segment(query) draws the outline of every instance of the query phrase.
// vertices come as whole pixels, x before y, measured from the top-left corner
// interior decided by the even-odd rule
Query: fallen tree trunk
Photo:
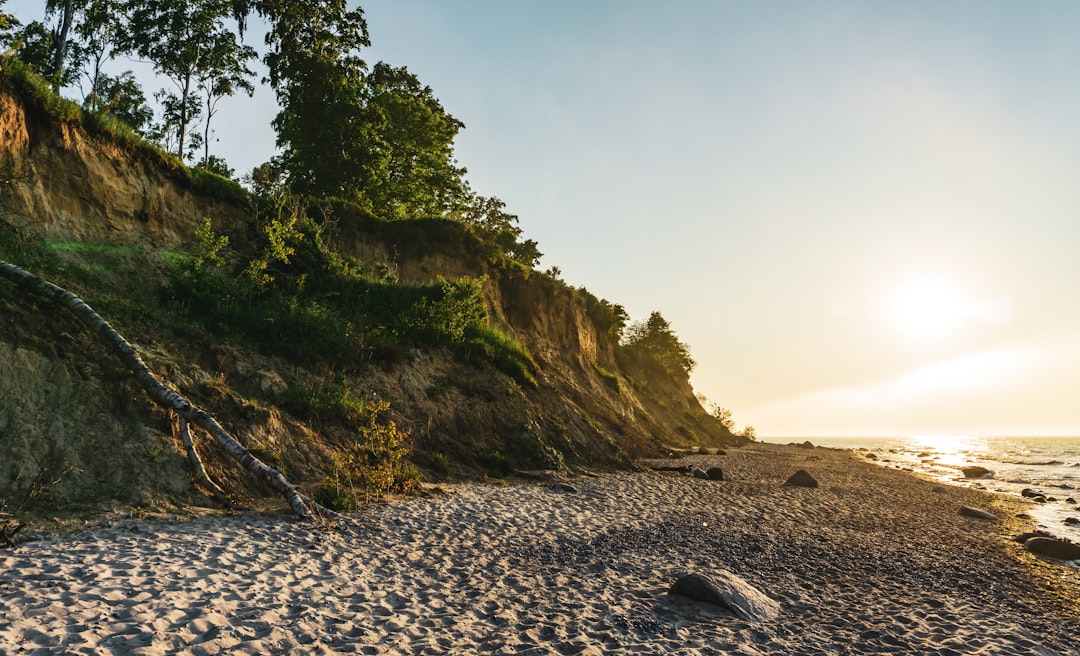
[[[26,292],[57,303],[67,309],[83,324],[99,337],[112,352],[117,355],[154,402],[178,415],[183,423],[189,422],[203,428],[225,451],[245,468],[284,496],[295,514],[308,521],[314,521],[318,516],[341,517],[337,513],[321,506],[299,492],[296,486],[290,483],[281,472],[265,464],[248,451],[215,420],[212,415],[164,385],[147,367],[133,346],[87,304],[74,294],[10,263],[0,260],[0,275],[16,284]],[[217,488],[207,475],[206,480]]]

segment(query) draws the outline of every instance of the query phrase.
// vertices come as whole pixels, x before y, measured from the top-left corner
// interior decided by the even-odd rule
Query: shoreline
[[[184,521],[128,520],[0,552],[0,649],[33,653],[102,649],[120,653],[304,653],[743,654],[1068,654],[1080,632],[1080,571],[1040,561],[1009,539],[1030,523],[1015,516],[1025,503],[957,485],[936,492],[934,483],[833,449],[754,444],[717,456],[690,456],[677,461],[724,469],[723,483],[655,472],[606,474],[568,479],[576,492],[539,484],[449,484],[448,494],[398,500],[363,509],[355,524],[334,530],[313,529],[279,513],[213,516]],[[722,569],[734,573],[781,605],[774,621],[749,622],[720,607],[669,596],[666,591],[681,573],[708,574]],[[799,468],[818,479],[819,488],[786,488],[781,484]],[[1002,519],[994,523],[960,517],[960,505],[982,506]]]

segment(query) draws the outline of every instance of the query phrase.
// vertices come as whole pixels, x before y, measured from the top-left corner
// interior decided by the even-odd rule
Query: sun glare
[[[937,339],[951,335],[965,319],[969,303],[955,286],[943,279],[925,277],[910,280],[897,287],[889,302],[891,318],[902,331],[913,337],[921,339]]]

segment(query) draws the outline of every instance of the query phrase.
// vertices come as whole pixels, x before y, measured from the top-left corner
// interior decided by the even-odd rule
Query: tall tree
[[[229,42],[235,43],[238,36],[225,25],[232,12],[231,0],[136,0],[131,3],[132,11],[126,38],[129,48],[153,64],[157,73],[166,76],[173,84],[176,91],[166,91],[162,98],[165,109],[165,131],[175,133],[175,152],[182,158],[187,154],[190,128],[201,112],[196,93],[201,78],[216,65],[213,53],[226,49]]]
[[[379,61],[368,76],[372,105],[381,115],[378,125],[379,161],[366,180],[365,193],[375,213],[387,218],[398,219],[446,216],[465,207],[471,195],[463,178],[465,168],[457,166],[453,152],[453,141],[464,124],[445,111],[429,86],[422,85],[418,79],[404,67],[394,67]]]
[[[103,65],[115,57],[122,44],[121,31],[121,24],[125,10],[121,0],[90,0],[85,5],[74,27],[75,34],[80,38],[85,61],[83,74],[88,84],[88,89],[84,89],[83,105],[91,111],[97,111],[103,103],[101,86],[104,81]]]
[[[631,324],[625,331],[623,345],[631,351],[648,357],[673,373],[679,371],[688,375],[697,363],[691,357],[689,347],[678,339],[667,320],[658,312],[653,311],[647,320]]]
[[[14,33],[19,24],[13,15],[3,10],[3,5],[6,4],[6,0],[0,0],[0,48],[7,50],[12,42]]]
[[[349,10],[345,0],[239,0],[241,7],[253,8],[269,21],[270,27],[266,35],[268,50],[264,58],[281,110],[274,120],[278,144],[283,150],[282,160],[294,191],[300,194],[362,198],[365,177],[376,165],[378,158],[377,137],[374,128],[380,119],[379,113],[370,106],[365,62],[360,56],[360,49],[370,45],[366,22],[361,8]]]
[[[203,93],[205,113],[203,142],[204,150],[201,166],[209,169],[212,161],[210,153],[211,131],[211,121],[216,114],[218,102],[222,99],[242,90],[250,96],[255,92],[251,79],[254,75],[247,64],[258,55],[251,46],[244,45],[234,38],[214,40],[213,48],[207,53],[207,66],[198,79],[198,87]]]
[[[40,21],[32,21],[24,26],[12,37],[13,47],[16,54],[33,72],[50,82],[55,90],[76,82],[81,60],[81,49],[75,44],[69,44],[65,49],[66,55],[65,64],[58,78],[54,76],[54,56],[56,44],[56,32]]]
[[[69,34],[77,8],[76,0],[46,0],[46,17],[59,13],[58,23],[53,32],[53,47],[51,67],[51,78],[54,92],[59,93],[67,59]]]
[[[126,124],[137,133],[146,135],[153,118],[153,112],[147,103],[146,98],[132,71],[127,71],[117,76],[100,75],[96,85],[96,110],[110,114]]]

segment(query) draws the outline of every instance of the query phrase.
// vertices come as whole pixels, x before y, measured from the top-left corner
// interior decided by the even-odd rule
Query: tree
[[[217,112],[217,105],[220,100],[242,90],[250,97],[254,92],[254,86],[250,80],[254,75],[247,64],[256,57],[257,53],[252,47],[242,44],[234,38],[219,38],[214,41],[212,49],[207,53],[206,67],[198,77],[198,88],[203,92],[205,112],[203,143],[205,147],[201,165],[205,168],[210,168],[211,156],[209,150],[211,131],[211,121]]]
[[[623,346],[632,352],[646,356],[671,372],[681,372],[686,376],[692,371],[696,363],[691,357],[688,345],[678,340],[669,323],[659,312],[653,311],[645,322],[634,322],[626,329]]]
[[[120,0],[89,0],[84,7],[74,29],[81,42],[86,66],[83,72],[90,88],[84,92],[83,105],[91,111],[97,111],[101,108],[103,96],[101,87],[107,77],[102,70],[105,62],[115,57],[122,43],[120,26],[124,10]]]
[[[375,128],[381,116],[369,103],[370,91],[365,75],[366,65],[359,55],[360,48],[370,45],[366,22],[360,8],[349,10],[344,0],[266,0],[249,3],[241,0],[239,6],[245,10],[253,7],[271,23],[265,39],[269,50],[264,58],[281,110],[274,120],[278,144],[282,149],[282,160],[294,192],[305,195],[361,199],[367,177],[378,167],[378,147]]]
[[[34,21],[25,25],[12,38],[13,48],[19,59],[29,66],[33,72],[52,83],[55,89],[75,83],[81,62],[81,50],[73,44],[66,48],[66,65],[57,78],[54,74],[55,33],[43,23],[39,21]]]
[[[156,72],[167,77],[173,84],[176,91],[165,91],[159,97],[163,105],[163,131],[166,143],[175,146],[175,153],[181,157],[189,154],[190,141],[189,130],[201,111],[195,92],[204,81],[230,75],[222,72],[246,68],[221,53],[248,56],[248,50],[236,45],[237,35],[224,25],[233,12],[231,0],[140,0],[132,4],[131,18],[125,39],[127,47],[153,64]],[[220,86],[213,93],[222,92]]]
[[[0,276],[16,284],[22,293],[39,297],[58,304],[68,310],[114,354],[120,359],[154,402],[179,416],[182,436],[194,469],[196,478],[217,500],[225,500],[222,490],[207,474],[196,451],[188,430],[189,423],[202,428],[232,457],[246,469],[283,495],[295,513],[303,519],[314,521],[320,517],[341,517],[335,512],[325,508],[304,495],[277,470],[268,466],[246,449],[214,419],[212,415],[164,385],[147,367],[133,346],[107,322],[76,295],[44,280],[6,261],[0,261]]]
[[[424,85],[404,67],[392,67],[383,62],[378,62],[366,79],[371,89],[371,104],[379,113],[380,117],[377,143],[381,146],[378,162],[367,178],[364,191],[375,213],[387,219],[401,219],[446,216],[464,207],[471,196],[463,179],[465,169],[456,165],[453,155],[453,141],[464,124],[445,111],[430,87]]]
[[[46,0],[46,17],[59,12],[58,24],[52,31],[51,73],[48,77],[52,81],[54,93],[58,93],[61,86],[65,86],[62,82],[66,68],[71,68],[66,66],[69,47],[68,39],[77,6],[74,0]]]
[[[473,228],[482,239],[495,245],[500,252],[530,268],[535,268],[542,255],[535,240],[521,240],[522,231],[518,224],[518,217],[505,211],[506,204],[500,198],[472,195],[463,209],[456,213],[454,217]]]
[[[5,49],[9,47],[13,39],[15,30],[18,28],[19,24],[12,14],[3,11],[3,6],[7,0],[0,0],[0,49]]]
[[[132,71],[127,71],[117,76],[100,75],[96,82],[96,110],[112,115],[129,126],[135,132],[146,135],[153,119],[153,112],[147,103],[146,98]]]

